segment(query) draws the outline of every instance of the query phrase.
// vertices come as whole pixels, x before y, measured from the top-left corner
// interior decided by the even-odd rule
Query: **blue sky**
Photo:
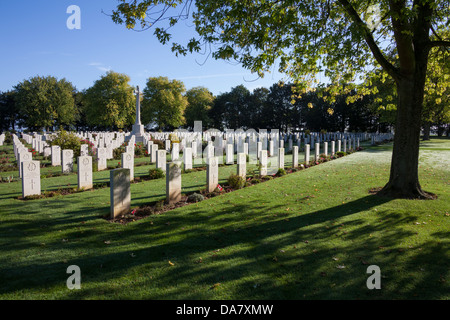
[[[128,30],[122,25],[117,25],[106,15],[101,12],[111,13],[118,3],[116,0],[16,0],[12,1],[0,0],[0,37],[2,45],[0,51],[0,91],[12,90],[13,86],[24,80],[37,75],[44,76],[51,75],[59,79],[66,78],[79,90],[87,89],[98,79],[109,70],[126,74],[131,78],[130,84],[144,88],[149,77],[163,76],[183,81],[187,89],[198,86],[204,86],[216,95],[230,91],[232,87],[243,84],[251,91],[259,87],[269,87],[283,78],[275,72],[255,81],[258,77],[239,65],[210,58],[206,60],[200,53],[177,58],[170,50],[170,45],[161,45],[154,36],[152,29],[142,32]],[[68,30],[66,23],[71,15],[66,12],[69,5],[78,5],[81,11],[81,30]],[[182,22],[175,29],[175,39],[183,43],[195,35],[195,30],[186,23]]]

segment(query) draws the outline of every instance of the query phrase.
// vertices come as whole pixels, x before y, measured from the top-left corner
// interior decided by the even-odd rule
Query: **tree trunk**
[[[424,124],[423,128],[424,130],[423,140],[430,140],[430,136],[431,124],[429,121],[426,121]]]
[[[436,197],[433,194],[423,191],[420,185],[418,175],[418,166],[421,122],[424,87],[426,67],[427,59],[422,66],[416,64],[415,72],[408,76],[402,76],[397,82],[398,103],[397,104],[397,121],[396,119],[394,142],[389,181],[379,193],[381,195],[397,198],[418,199],[432,199]]]

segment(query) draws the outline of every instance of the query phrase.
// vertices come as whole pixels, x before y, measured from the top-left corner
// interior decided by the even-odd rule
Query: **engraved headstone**
[[[81,189],[91,189],[93,186],[92,160],[92,156],[81,156],[77,158],[77,164],[78,184],[78,188]]]
[[[29,160],[31,161],[25,161],[21,162],[22,170],[22,197],[34,195],[41,195],[40,170],[40,161],[35,161]]]

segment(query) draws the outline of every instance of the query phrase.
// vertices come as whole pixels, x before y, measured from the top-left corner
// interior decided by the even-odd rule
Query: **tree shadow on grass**
[[[47,245],[54,250],[66,250],[73,253],[85,250],[94,253],[71,259],[65,263],[61,261],[28,263],[23,265],[4,265],[1,275],[1,295],[23,290],[43,290],[52,286],[62,289],[57,298],[78,299],[98,297],[136,299],[214,299],[218,297],[226,299],[385,299],[408,298],[421,298],[438,299],[442,297],[445,288],[436,275],[449,273],[445,246],[431,241],[425,246],[404,251],[403,241],[413,235],[401,227],[406,223],[411,223],[413,218],[387,213],[389,219],[368,223],[360,213],[390,200],[376,196],[367,196],[357,200],[326,209],[298,215],[285,215],[283,205],[273,206],[250,203],[239,205],[223,205],[213,214],[207,200],[180,215],[178,210],[130,225],[119,232],[114,228],[97,232],[92,230],[81,235],[77,230],[66,236],[74,242],[63,243],[59,240]],[[367,264],[378,264],[385,276],[382,290],[374,291],[366,289]],[[82,290],[71,291],[65,288],[67,278],[66,269],[70,263],[80,266],[82,273]],[[415,261],[427,264],[420,278],[411,279],[409,274],[416,272]],[[128,273],[132,274],[125,287],[121,281]],[[77,220],[68,223],[81,222],[76,211],[69,215]],[[383,234],[379,237],[370,237],[369,234]],[[109,247],[104,243],[107,239],[112,243]],[[168,261],[172,261],[175,266],[169,266]],[[339,222],[345,217],[344,226]],[[443,263],[433,264],[436,259]],[[129,243],[137,244],[131,249]],[[35,296],[38,300],[46,296]]]

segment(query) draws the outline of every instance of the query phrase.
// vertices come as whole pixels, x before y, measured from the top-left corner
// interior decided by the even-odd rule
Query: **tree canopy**
[[[207,88],[203,87],[195,87],[187,91],[185,95],[188,103],[184,114],[186,122],[187,127],[192,128],[194,127],[194,121],[202,121],[204,126],[209,126],[211,120],[209,117],[209,111],[210,111],[214,101],[214,96]]]
[[[322,73],[332,81],[327,94],[332,102],[335,95],[343,89],[347,93],[354,92],[356,96],[367,94],[362,87],[355,91],[357,80],[363,80],[368,68],[380,66],[385,73],[394,80],[397,88],[397,108],[393,154],[389,181],[379,194],[397,197],[430,199],[435,197],[422,190],[418,178],[418,162],[421,121],[429,51],[438,46],[450,47],[450,40],[445,37],[449,25],[450,9],[449,0],[335,0],[277,1],[265,0],[243,1],[225,0],[219,1],[205,0],[177,1],[155,0],[132,1],[120,0],[116,10],[111,15],[113,21],[132,29],[138,24],[144,29],[154,27],[154,33],[161,43],[171,42],[170,28],[183,19],[192,19],[199,37],[188,40],[186,44],[172,43],[172,50],[178,54],[197,52],[206,48],[214,58],[238,61],[245,67],[261,76],[268,72],[274,64],[294,82],[295,95],[300,96],[316,85],[318,75]]]
[[[44,77],[36,76],[15,85],[15,99],[21,120],[26,127],[33,129],[40,129],[45,128],[49,129],[56,126],[65,125],[70,125],[74,123],[77,112],[73,96],[75,89],[71,83],[64,79],[59,80],[51,76]]]
[[[146,86],[143,91],[143,97],[141,115],[143,125],[144,124],[155,123],[160,130],[164,130],[177,128],[185,123],[184,112],[188,103],[187,99],[184,95],[185,91],[185,86],[181,81],[175,80],[170,80],[166,77],[152,77],[148,79]]]
[[[122,129],[133,124],[135,120],[135,104],[136,99],[134,93],[134,88],[129,84],[130,78],[125,74],[109,71],[93,84],[94,85],[86,90],[83,98],[84,106],[84,113],[88,124],[100,128],[115,128]]]

